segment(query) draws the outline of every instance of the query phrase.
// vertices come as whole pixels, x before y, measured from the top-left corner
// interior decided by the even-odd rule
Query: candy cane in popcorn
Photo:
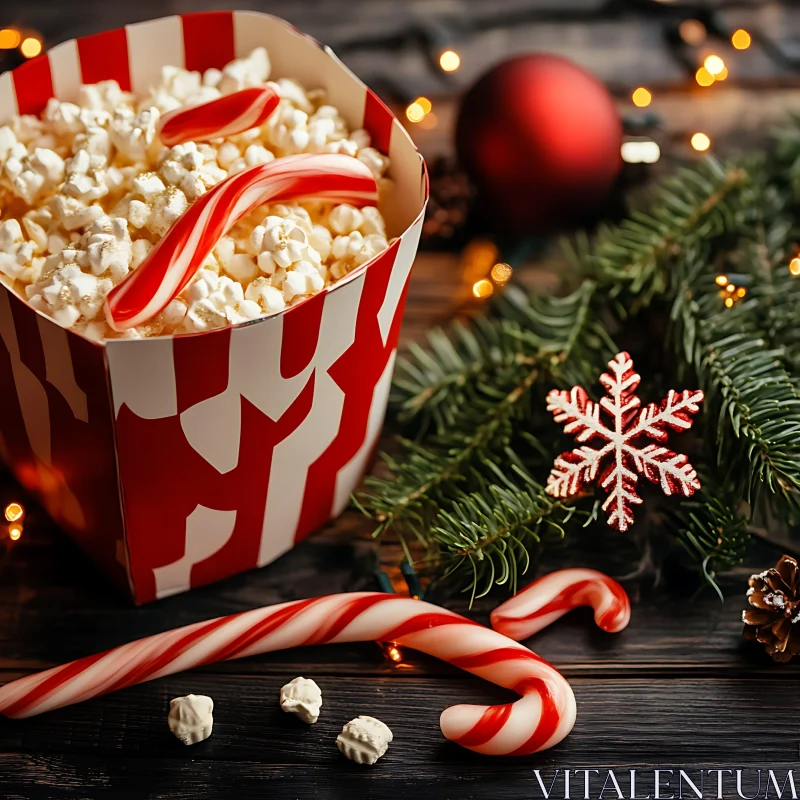
[[[516,702],[498,706],[457,705],[443,711],[440,722],[445,737],[473,751],[493,755],[524,755],[552,747],[567,735],[575,722],[576,706],[570,685],[555,669],[525,647],[500,634],[451,612],[424,602],[382,593],[351,593],[297,601],[241,613],[168,631],[13,682],[0,688],[0,713],[13,718],[28,717],[142,682],[206,664],[303,645],[377,640],[390,641],[430,654],[499,685],[523,694]]]
[[[201,104],[179,108],[162,115],[159,134],[163,143],[169,147],[189,141],[203,141],[230,136],[261,126],[278,106],[280,99],[279,95],[269,86],[244,89]]]
[[[224,234],[241,218],[260,205],[270,202],[285,202],[302,198],[312,198],[361,206],[378,203],[377,183],[368,167],[357,159],[343,154],[302,154],[286,157],[245,170],[222,181],[202,196],[180,216],[136,270],[132,272],[107,295],[105,306],[106,320],[114,330],[123,331],[144,323],[165,308],[186,286]]]

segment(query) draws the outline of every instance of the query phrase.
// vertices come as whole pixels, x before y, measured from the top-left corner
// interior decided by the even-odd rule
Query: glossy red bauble
[[[531,234],[570,226],[598,207],[605,199],[621,167],[622,124],[608,90],[597,78],[563,57],[537,53],[508,60],[487,73],[465,94],[457,122],[456,143],[460,160],[476,184],[484,204],[500,227]]]

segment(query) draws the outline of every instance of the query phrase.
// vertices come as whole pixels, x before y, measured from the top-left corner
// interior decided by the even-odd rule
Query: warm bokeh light
[[[717,285],[722,286],[724,286],[728,284],[728,279],[726,275],[721,274],[716,277],[715,281],[716,281]]]
[[[737,297],[742,298],[746,295],[746,289],[743,287],[739,287],[736,291],[736,293]]]
[[[696,73],[695,78],[698,85],[705,87],[711,86],[715,81],[714,76],[704,67],[700,67]]]
[[[488,274],[492,268],[499,260],[499,250],[491,240],[478,238],[468,243],[461,254],[461,263],[463,271],[463,279],[466,284],[471,285]]]
[[[460,56],[454,50],[446,50],[440,55],[439,62],[441,69],[446,72],[452,72],[459,69],[461,62]]]
[[[651,164],[657,162],[660,158],[661,153],[659,144],[650,139],[643,138],[626,141],[621,145],[621,156],[624,162],[633,164],[644,163]]]
[[[733,292],[734,292],[736,288],[735,285],[731,284],[730,283],[727,287],[727,291],[732,293]]]
[[[679,35],[684,42],[692,46],[697,46],[703,43],[707,37],[707,30],[704,24],[698,20],[694,19],[688,19],[681,22],[679,29]]]
[[[21,524],[17,523],[13,523],[8,527],[9,533],[9,538],[13,541],[19,540],[22,535],[23,528]]]
[[[494,290],[492,283],[485,278],[474,283],[472,290],[473,295],[477,298],[482,299],[490,296]]]
[[[24,509],[22,505],[16,502],[11,502],[6,506],[4,511],[5,519],[10,522],[15,522],[21,519],[24,515]]]
[[[724,67],[722,71],[718,74],[714,76],[716,81],[725,81],[728,76],[728,71],[727,67]]]
[[[724,302],[726,307],[730,308],[734,305],[734,301],[732,297],[727,297]]]
[[[510,279],[513,273],[513,269],[509,264],[501,262],[496,264],[493,266],[490,274],[492,279],[497,283],[502,285]]]
[[[414,123],[420,122],[425,116],[424,108],[417,102],[410,103],[405,111],[408,120]]]
[[[430,113],[432,109],[432,104],[430,100],[426,97],[420,95],[414,102],[420,106],[425,114]]]
[[[0,49],[14,49],[20,44],[21,36],[17,30],[10,28],[7,28],[0,30]]]
[[[749,48],[752,42],[752,37],[745,29],[739,29],[733,33],[731,40],[733,47],[738,50],[744,50]]]
[[[399,648],[393,644],[389,644],[386,649],[386,653],[389,659],[394,662],[398,663],[402,661],[402,654]]]
[[[793,258],[790,263],[789,268],[791,274],[795,276],[800,275],[800,258]]]
[[[634,105],[640,108],[644,108],[650,105],[652,101],[652,94],[646,87],[637,87],[632,94],[632,101]]]
[[[699,132],[693,135],[691,139],[691,146],[697,151],[702,152],[708,150],[711,145],[711,140],[705,133]]]
[[[28,37],[21,42],[20,49],[21,53],[27,58],[32,58],[38,55],[42,52],[42,43],[39,39],[32,37]]]
[[[428,130],[435,128],[438,124],[439,120],[436,114],[431,112],[426,114],[419,124],[419,127],[423,129]]]
[[[713,54],[706,57],[703,65],[708,72],[715,77],[722,73],[725,68],[725,64],[722,58],[715,54]]]

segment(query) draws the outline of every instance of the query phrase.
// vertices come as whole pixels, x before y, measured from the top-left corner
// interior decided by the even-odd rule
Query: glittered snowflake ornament
[[[702,391],[670,391],[662,402],[641,407],[641,401],[635,394],[641,377],[634,372],[632,359],[627,352],[621,352],[609,364],[609,371],[599,378],[607,394],[596,404],[589,399],[585,390],[577,385],[569,391],[552,390],[547,397],[547,410],[553,412],[555,421],[564,424],[564,433],[573,434],[578,443],[591,441],[594,446],[582,445],[557,457],[545,488],[551,496],[566,498],[579,493],[585,485],[597,480],[608,496],[602,507],[607,514],[608,524],[621,532],[628,530],[634,521],[633,506],[642,502],[637,490],[639,475],[660,486],[666,495],[679,493],[689,498],[700,486],[696,472],[685,455],[676,453],[661,444],[647,443],[649,439],[659,443],[666,442],[669,430],[685,431],[689,429],[703,399]]]

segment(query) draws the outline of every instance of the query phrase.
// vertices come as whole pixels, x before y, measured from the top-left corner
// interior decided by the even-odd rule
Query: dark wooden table
[[[750,766],[785,771],[797,763],[800,702],[794,666],[773,666],[762,652],[742,642],[740,617],[748,573],[773,565],[780,552],[758,542],[747,565],[723,578],[724,604],[710,590],[691,600],[698,583],[679,572],[652,588],[652,580],[625,582],[633,601],[632,623],[622,635],[607,635],[595,628],[589,610],[576,611],[536,637],[530,646],[564,672],[573,685],[579,708],[577,725],[566,741],[546,753],[515,759],[481,758],[443,740],[437,717],[445,706],[464,701],[496,702],[511,698],[505,692],[433,659],[404,650],[402,664],[394,665],[375,644],[298,649],[209,667],[124,690],[113,695],[23,721],[0,720],[0,797],[6,800],[49,798],[236,800],[247,798],[487,798],[542,798],[535,768],[548,786],[556,769],[590,769],[590,796],[596,799],[607,769],[614,767],[628,798],[627,769],[641,766],[639,798],[652,789],[652,768],[732,768]],[[0,682],[175,626],[262,605],[338,591],[375,589],[376,554],[365,520],[350,512],[269,567],[135,610],[115,594],[81,553],[32,505],[24,536],[0,565]],[[417,338],[427,326],[461,308],[464,291],[452,256],[421,256],[414,273],[404,336]],[[389,724],[395,737],[386,756],[372,769],[350,763],[339,754],[334,741],[344,722],[359,714],[372,714]],[[210,740],[187,749],[171,736],[165,723],[169,699],[192,692],[211,695],[215,702],[215,730]],[[638,560],[632,544],[610,531],[606,536],[551,554],[540,570],[567,565],[592,565],[618,576]],[[320,721],[310,729],[278,708],[279,687],[299,674],[316,679],[325,694]],[[447,604],[484,622],[503,593],[485,599],[470,613],[460,596]],[[20,496],[8,477],[0,481],[0,503]],[[574,798],[583,797],[583,773],[572,777]],[[725,797],[736,797],[734,780],[726,775]],[[563,797],[563,778],[558,777],[556,797]],[[746,772],[745,793],[756,775]]]

